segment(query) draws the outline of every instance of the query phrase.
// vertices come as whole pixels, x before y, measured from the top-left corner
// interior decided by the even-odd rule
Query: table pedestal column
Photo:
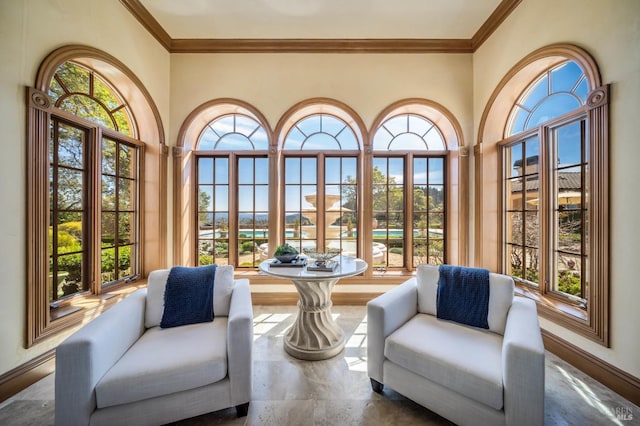
[[[294,357],[305,360],[320,360],[330,358],[341,352],[345,346],[344,332],[333,319],[331,311],[331,292],[338,279],[330,279],[321,281],[315,280],[292,279],[299,293],[298,312],[297,318],[285,337],[284,342],[285,351]]]

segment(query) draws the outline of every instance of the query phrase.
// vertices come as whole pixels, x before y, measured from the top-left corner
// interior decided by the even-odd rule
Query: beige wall
[[[640,206],[637,195],[637,183],[640,179],[640,169],[636,166],[640,153],[638,113],[640,106],[640,3],[636,0],[562,0],[524,0],[484,45],[474,55],[474,131],[476,136],[481,117],[490,95],[508,70],[527,54],[541,47],[559,42],[576,44],[591,53],[600,66],[603,83],[611,83],[611,129],[610,140],[611,200],[611,301],[610,306],[611,348],[607,349],[545,320],[541,321],[543,328],[573,343],[600,358],[640,378],[640,333],[636,332],[640,320],[640,310],[637,306],[640,299],[637,264],[640,251],[640,227],[637,217]]]
[[[472,125],[472,69],[471,54],[396,55],[368,54],[175,54],[171,58],[171,142],[175,141],[180,127],[189,113],[202,103],[215,98],[231,97],[250,103],[264,114],[273,130],[283,114],[296,103],[313,97],[326,97],[335,99],[348,105],[360,115],[368,129],[377,115],[390,104],[401,99],[416,97],[429,99],[440,103],[454,114],[462,126],[465,141],[470,145]]]
[[[3,204],[0,223],[0,348],[0,375],[54,347],[62,338],[54,338],[25,350],[26,286],[25,264],[26,234],[25,206],[26,168],[25,86],[33,86],[39,64],[52,50],[67,44],[83,44],[105,51],[126,64],[146,86],[162,116],[168,135],[169,85],[169,55],[139,24],[117,0],[0,0],[0,112],[1,146],[0,165],[0,198]]]

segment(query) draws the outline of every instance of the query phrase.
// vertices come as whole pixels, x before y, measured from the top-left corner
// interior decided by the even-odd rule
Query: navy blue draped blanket
[[[489,271],[485,269],[445,265],[440,265],[439,270],[439,277],[437,295],[437,317],[476,327],[488,329],[489,279]]]
[[[160,328],[166,328],[175,327],[183,325],[213,321],[213,293],[216,265],[197,267],[173,267],[170,271],[167,281],[164,297],[164,310]]]

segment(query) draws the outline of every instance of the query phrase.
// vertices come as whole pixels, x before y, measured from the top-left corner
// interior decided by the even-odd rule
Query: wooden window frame
[[[587,185],[589,189],[589,211],[597,214],[589,219],[589,243],[586,254],[590,260],[588,273],[590,293],[585,318],[580,318],[566,313],[576,308],[569,304],[526,287],[519,287],[518,292],[536,301],[540,316],[597,343],[609,348],[609,270],[610,266],[609,211],[609,86],[602,84],[598,65],[588,52],[576,46],[565,44],[555,44],[538,49],[525,57],[512,67],[498,84],[489,98],[479,124],[477,144],[474,148],[475,170],[475,264],[500,272],[504,270],[503,264],[501,232],[502,226],[502,175],[499,142],[503,140],[511,106],[521,93],[541,72],[568,60],[573,60],[582,68],[591,89],[581,110],[587,115],[587,127],[590,170]],[[566,116],[556,118],[562,121]]]
[[[102,75],[109,75],[112,86],[117,88],[119,93],[126,94],[124,101],[135,118],[139,133],[137,137],[144,142],[144,151],[140,151],[140,239],[139,257],[141,277],[145,276],[152,270],[165,268],[167,264],[167,204],[166,187],[168,150],[166,146],[162,120],[158,109],[144,85],[128,67],[116,58],[100,50],[85,45],[65,45],[51,52],[43,60],[36,75],[34,87],[26,87],[26,182],[26,238],[26,312],[25,347],[28,348],[71,327],[79,325],[100,314],[123,295],[142,285],[143,279],[133,283],[124,283],[112,286],[100,294],[74,298],[56,320],[50,316],[48,293],[48,216],[49,173],[48,154],[50,115],[52,110],[51,100],[48,96],[49,85],[59,66],[66,61],[73,61],[90,68]],[[117,133],[114,137],[122,139],[124,135]],[[59,111],[64,118],[65,111]]]

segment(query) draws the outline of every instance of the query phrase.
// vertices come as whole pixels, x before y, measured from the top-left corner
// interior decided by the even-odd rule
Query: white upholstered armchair
[[[214,321],[166,328],[159,327],[163,313],[163,298],[169,270],[154,271],[149,276],[147,288],[138,290],[82,328],[58,346],[56,353],[55,400],[55,423],[60,426],[83,425],[154,425],[168,423],[229,407],[236,407],[239,416],[246,415],[252,391],[252,345],[253,333],[251,297],[248,280],[233,280],[233,267],[216,268],[213,292]]]
[[[513,296],[514,285],[511,277],[489,273],[488,330],[437,318],[438,267],[421,264],[415,277],[369,302],[367,306],[368,336],[367,350],[368,372],[374,390],[380,392],[387,386],[459,425],[542,425],[544,421],[544,351],[535,304],[532,300]]]

